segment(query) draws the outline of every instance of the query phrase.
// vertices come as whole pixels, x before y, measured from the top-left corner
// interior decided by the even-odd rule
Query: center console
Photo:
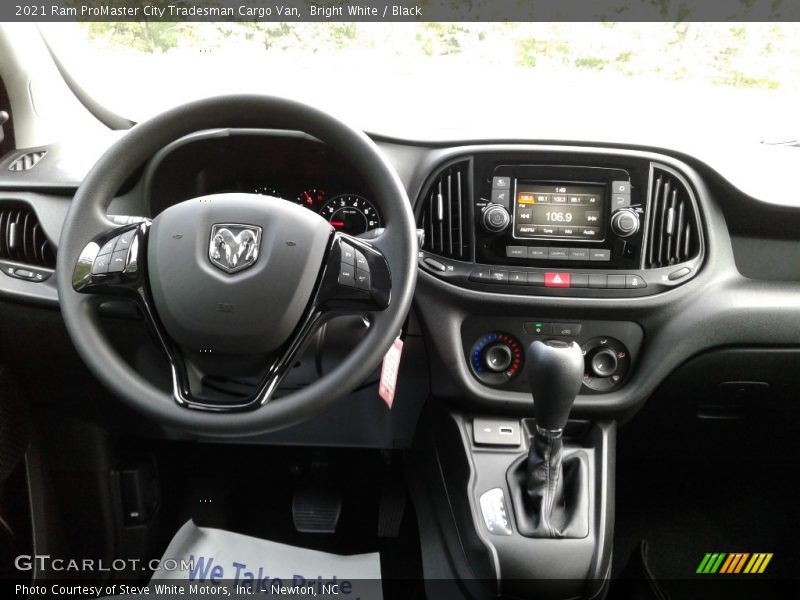
[[[456,577],[464,589],[428,594],[458,598],[601,598],[606,592],[610,571],[614,518],[615,416],[652,385],[653,354],[643,348],[661,327],[653,307],[668,306],[678,314],[695,286],[680,287],[700,275],[706,255],[705,230],[699,197],[705,190],[688,165],[655,153],[598,148],[500,146],[491,148],[465,147],[462,154],[446,153],[421,186],[416,206],[420,235],[418,299],[424,327],[442,359],[431,366],[432,391],[439,402],[422,417],[413,469],[424,474],[425,487],[414,493],[423,543],[436,557],[425,564],[437,582]]]

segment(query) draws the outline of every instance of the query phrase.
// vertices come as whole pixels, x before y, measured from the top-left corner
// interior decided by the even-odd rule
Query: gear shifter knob
[[[581,387],[584,370],[584,361],[581,347],[576,343],[559,340],[537,341],[530,345],[527,352],[526,368],[534,403],[534,410],[537,426],[542,429],[553,431],[561,430],[565,427],[574,401]]]

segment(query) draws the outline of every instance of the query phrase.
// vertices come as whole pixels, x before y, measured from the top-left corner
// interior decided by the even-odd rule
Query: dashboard
[[[575,340],[584,350],[587,365],[574,413],[580,416],[615,416],[637,410],[688,358],[722,347],[792,347],[800,342],[800,257],[796,232],[800,230],[800,212],[795,207],[756,201],[698,160],[661,150],[595,146],[480,142],[429,145],[377,138],[376,142],[397,170],[413,205],[421,240],[415,307],[403,333],[407,348],[401,377],[411,378],[398,405],[414,412],[427,397],[469,410],[525,415],[531,410],[524,351],[534,339]],[[113,201],[108,214],[152,218],[174,203],[208,194],[235,191],[260,193],[266,202],[295,202],[321,214],[339,229],[357,234],[384,226],[384,216],[374,210],[373,193],[345,159],[306,134],[281,131],[222,130],[200,132],[172,143],[149,160]],[[6,257],[0,283],[0,295],[7,300],[55,306],[57,302],[52,275],[60,228],[69,205],[69,192],[80,183],[80,172],[68,179],[58,166],[72,150],[55,144],[33,170],[17,174],[6,170],[15,153],[0,163],[0,210],[28,210],[50,242],[31,265],[20,256]],[[319,429],[316,434],[327,443],[367,436],[397,435],[390,422],[376,416],[375,428]],[[319,376],[319,359],[291,382],[295,386]],[[363,388],[364,411],[375,412],[374,395]],[[35,334],[30,331],[7,331],[6,340]],[[16,274],[15,269],[43,276],[32,281]]]

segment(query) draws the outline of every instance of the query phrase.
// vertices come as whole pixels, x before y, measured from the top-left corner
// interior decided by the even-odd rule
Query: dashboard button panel
[[[449,283],[469,288],[502,293],[596,297],[635,297],[652,295],[680,285],[688,273],[674,266],[655,269],[623,271],[608,270],[592,271],[585,261],[574,261],[583,265],[579,270],[569,268],[573,261],[565,260],[557,261],[566,269],[552,269],[529,267],[522,265],[507,266],[479,265],[445,257],[422,250],[419,254],[419,264],[424,270]],[[589,253],[590,261],[600,266],[596,261],[609,258],[610,249],[591,249]],[[550,252],[548,248],[529,247],[528,252],[541,250]],[[554,280],[557,273],[559,281]]]

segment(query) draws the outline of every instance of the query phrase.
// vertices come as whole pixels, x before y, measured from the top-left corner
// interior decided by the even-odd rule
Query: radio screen
[[[527,183],[518,181],[514,206],[514,238],[549,238],[554,237],[570,239],[602,240],[604,236],[604,185],[587,185],[540,183]]]

